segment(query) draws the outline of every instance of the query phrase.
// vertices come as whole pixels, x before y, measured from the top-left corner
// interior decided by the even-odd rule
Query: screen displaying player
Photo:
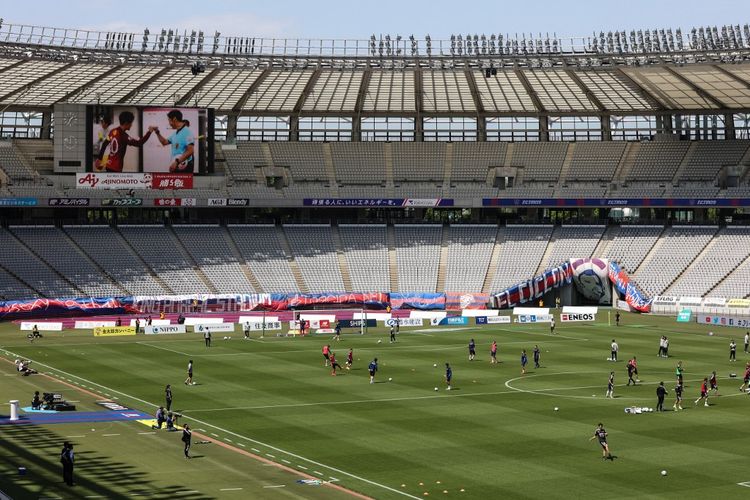
[[[197,173],[197,164],[199,160],[201,143],[199,110],[190,108],[144,108],[143,113],[143,123],[145,128],[153,128],[157,139],[146,144],[143,150],[143,172]]]
[[[138,148],[141,144],[140,137],[141,128],[138,109],[134,107],[100,107],[94,119],[92,130],[92,160],[91,165],[96,172],[140,172],[140,152]],[[137,147],[128,148],[132,145]]]

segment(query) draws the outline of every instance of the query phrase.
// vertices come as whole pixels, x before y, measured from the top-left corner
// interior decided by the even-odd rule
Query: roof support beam
[[[475,77],[475,72],[466,69],[464,72],[477,112],[477,140],[481,142],[486,141],[486,118],[484,117],[485,111],[480,95]]]
[[[360,84],[354,109],[354,115],[352,119],[352,141],[355,142],[361,141],[361,121],[365,99],[368,92],[370,82],[372,73],[372,70],[369,69],[364,71]]]
[[[299,141],[299,120],[303,106],[320,77],[322,72],[321,69],[316,69],[312,74],[305,86],[296,103],[290,116],[290,141]]]
[[[699,95],[703,98],[707,100],[716,106],[720,109],[726,109],[728,106],[723,103],[713,96],[695,84],[687,78],[672,68],[668,66],[662,67],[668,72],[674,76],[683,83],[687,85]]]
[[[750,82],[743,79],[739,76],[734,73],[729,71],[720,65],[712,65],[712,67],[720,72],[745,86],[746,88],[750,89]]]
[[[521,69],[517,68],[513,70],[516,75],[531,99],[539,114],[539,141],[549,141],[549,117],[546,112],[547,111],[541,102],[538,95]]]
[[[149,78],[139,85],[134,89],[127,93],[123,96],[117,99],[115,99],[115,103],[125,103],[132,99],[143,89],[147,87],[157,79],[167,73],[170,69],[170,67],[166,67]]]
[[[256,91],[262,82],[269,76],[271,72],[271,68],[266,68],[250,86],[238,101],[233,108],[233,112],[240,112],[244,106],[247,102],[252,93]],[[276,113],[277,115],[280,113]]]
[[[663,111],[667,110],[663,104],[656,98],[644,87],[632,78],[625,72],[619,67],[615,69],[616,74],[629,83],[640,92],[641,97],[651,104],[656,110]]]
[[[45,79],[55,75],[69,68],[75,64],[71,63],[62,66],[55,70],[42,76],[36,78],[28,83],[24,87],[15,90],[7,94],[0,96],[0,101],[4,101],[18,93],[17,97],[25,93],[29,90],[33,88],[33,86]]]
[[[189,105],[190,101],[194,96],[198,94],[201,89],[211,80],[217,76],[220,70],[216,68],[207,75],[202,79],[175,104],[180,105]]]
[[[424,142],[424,125],[423,121],[424,103],[423,80],[423,70],[417,69],[414,76],[414,89],[416,114],[415,123],[415,142]]]

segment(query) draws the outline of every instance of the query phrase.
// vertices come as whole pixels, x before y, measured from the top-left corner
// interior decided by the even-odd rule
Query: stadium
[[[0,23],[0,356],[7,380],[0,387],[11,411],[0,410],[2,498],[424,498],[430,496],[468,498],[618,498],[635,495],[744,498],[750,483],[745,471],[747,397],[742,383],[750,329],[750,28],[747,24],[676,29],[633,29],[570,39],[547,35],[457,34],[445,40],[384,34],[364,40],[279,40],[166,29],[138,34]],[[685,411],[650,414],[660,380],[672,389],[677,360],[687,366]],[[59,482],[59,445],[69,439],[78,453],[75,491]],[[174,387],[178,432],[166,434],[154,417],[168,383]],[[597,449],[587,440],[600,420],[608,427],[615,458],[593,463]],[[712,370],[722,387],[701,405],[688,405]],[[337,373],[319,353],[329,343],[351,362]],[[624,385],[625,360],[639,355],[642,380]],[[55,395],[46,411],[26,406],[34,390]],[[192,426],[193,461],[181,460],[184,424]],[[671,339],[674,354],[652,355],[659,336]],[[520,352],[541,354],[532,369],[518,363]],[[603,397],[610,371],[618,376],[614,398]],[[609,353],[614,335],[622,350],[619,365]],[[182,382],[189,359],[199,383]],[[728,360],[730,340],[739,344],[739,362]],[[466,361],[470,339],[481,354]],[[497,340],[500,362],[488,353]]]

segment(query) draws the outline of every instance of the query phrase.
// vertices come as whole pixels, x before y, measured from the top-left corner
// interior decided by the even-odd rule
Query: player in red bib
[[[704,406],[709,408],[708,397],[708,378],[704,378],[701,387],[701,391],[700,396],[694,403],[696,406],[702,399],[704,402]]]
[[[135,139],[129,136],[127,132],[131,129],[135,118],[132,112],[128,111],[124,111],[119,114],[118,118],[120,125],[116,128],[110,131],[99,152],[97,160],[95,162],[95,170],[99,171],[104,170],[108,172],[123,172],[124,160],[128,146],[141,147],[149,138],[155,127],[149,127],[147,133],[140,139]],[[106,151],[109,151],[104,161]]]
[[[322,349],[322,353],[325,361],[324,362],[324,366],[326,367],[330,366],[329,365],[330,345],[324,345]]]
[[[746,363],[746,368],[743,379],[743,384],[742,384],[739,389],[741,393],[742,392],[748,389],[748,386],[750,382],[750,363]]]

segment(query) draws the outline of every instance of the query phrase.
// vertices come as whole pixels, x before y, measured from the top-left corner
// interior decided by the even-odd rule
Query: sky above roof
[[[704,25],[744,24],[750,21],[748,0],[535,0],[531,2],[499,0],[490,1],[428,0],[202,0],[163,1],[143,0],[37,0],[29,4],[22,2],[4,2],[1,15],[6,23],[79,28],[104,31],[142,32],[145,27],[153,31],[163,28],[200,29],[207,33],[218,31],[223,35],[288,38],[352,38],[363,39],[383,34],[423,37],[428,33],[434,38],[447,38],[451,33],[474,34],[556,33],[561,36],[589,36],[595,31],[690,27]]]

